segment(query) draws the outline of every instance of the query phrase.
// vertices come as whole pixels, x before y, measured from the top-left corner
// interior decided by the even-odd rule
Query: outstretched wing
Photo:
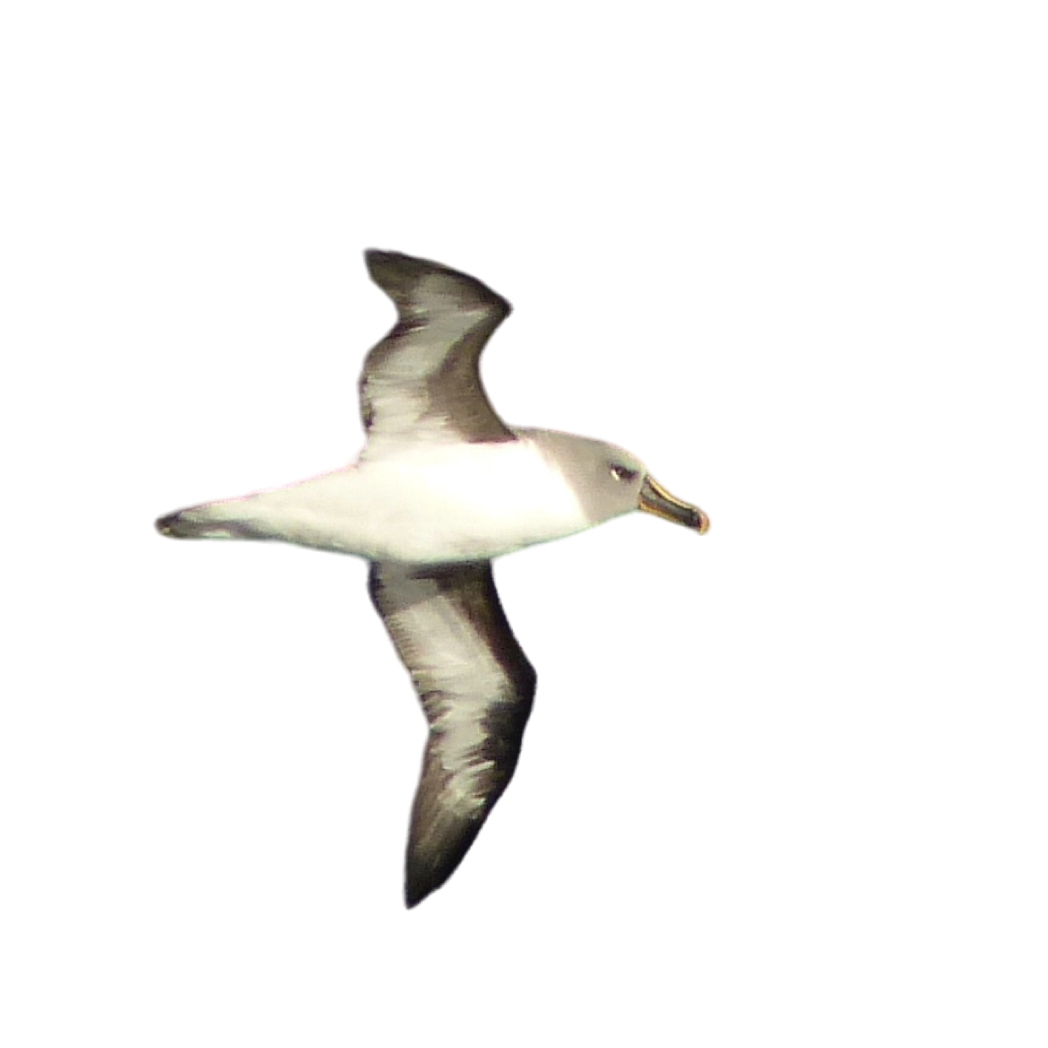
[[[414,906],[446,881],[465,855],[514,772],[535,690],[536,675],[516,640],[501,608],[489,562],[431,566],[387,562],[372,564],[368,589],[402,660],[410,672],[429,724],[429,736],[412,814],[408,847],[405,894],[408,907]]]
[[[468,441],[492,441],[516,439],[491,408],[479,378],[478,357],[491,334],[511,310],[510,304],[474,278],[432,262],[396,253],[371,250],[364,253],[371,278],[395,302],[399,319],[389,334],[368,353],[360,382],[361,411],[368,439],[365,456],[381,453],[397,442]]]

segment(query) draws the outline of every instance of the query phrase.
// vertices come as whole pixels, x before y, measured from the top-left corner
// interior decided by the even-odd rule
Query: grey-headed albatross
[[[370,277],[397,305],[398,322],[366,357],[359,392],[367,443],[355,464],[298,483],[178,511],[156,521],[161,533],[175,537],[273,539],[361,556],[370,561],[369,593],[420,697],[430,731],[412,814],[407,854],[405,898],[410,908],[441,886],[458,866],[512,776],[535,691],[537,675],[511,632],[493,581],[491,559],[530,545],[570,535],[638,508],[704,533],[709,521],[702,511],[668,494],[633,455],[611,444],[552,431],[508,427],[494,411],[481,384],[477,362],[484,346],[511,306],[478,280],[437,263],[373,249],[365,254]]]

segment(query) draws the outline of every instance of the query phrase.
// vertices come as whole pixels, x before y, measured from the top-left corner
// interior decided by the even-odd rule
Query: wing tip
[[[413,862],[409,860],[404,887],[404,899],[406,908],[410,910],[415,908],[431,894],[446,883],[457,864],[452,868],[441,871],[435,871],[421,863]]]
[[[406,909],[411,910],[415,908],[435,889],[431,888],[423,889],[413,886],[409,883],[405,884],[404,893],[404,900]]]
[[[370,262],[412,262],[430,265],[446,266],[446,263],[427,255],[415,255],[398,247],[384,247],[378,244],[365,244],[361,249],[361,257],[364,261],[365,265]]]
[[[369,248],[364,251],[365,262],[370,278],[399,305],[408,300],[418,281],[427,274],[441,274],[452,279],[464,289],[468,289],[489,306],[501,312],[501,320],[512,311],[512,304],[475,277],[435,261],[384,249]]]

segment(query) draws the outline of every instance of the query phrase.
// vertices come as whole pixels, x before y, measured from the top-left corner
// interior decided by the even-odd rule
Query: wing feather
[[[405,894],[408,906],[414,906],[448,879],[465,855],[514,773],[535,690],[536,676],[504,616],[494,583],[489,562],[460,565],[426,566],[385,563],[373,563],[369,580],[369,593],[412,679],[430,726],[420,780],[413,807],[408,845]]]
[[[392,299],[398,310],[398,319],[391,332],[368,353],[360,382],[361,411],[369,442],[364,455],[373,455],[398,442],[441,441],[495,441],[516,439],[490,405],[479,376],[479,356],[489,337],[510,311],[510,304],[475,278],[432,262],[396,253],[368,250],[365,256],[371,278]]]

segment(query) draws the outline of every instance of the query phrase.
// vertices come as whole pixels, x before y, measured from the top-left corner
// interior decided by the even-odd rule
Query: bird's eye
[[[615,464],[610,467],[610,471],[613,477],[619,481],[631,481],[636,478],[638,472],[621,465]]]

